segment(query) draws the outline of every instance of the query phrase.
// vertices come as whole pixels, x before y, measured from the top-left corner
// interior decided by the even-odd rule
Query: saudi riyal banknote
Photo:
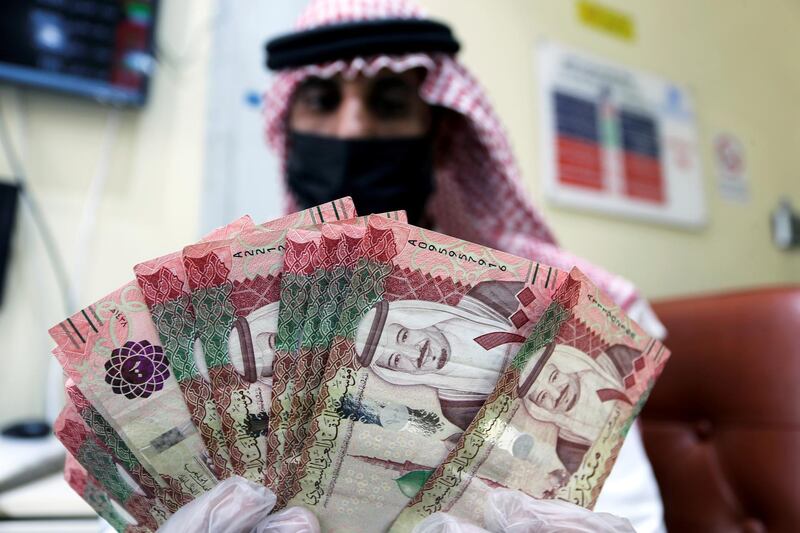
[[[361,259],[357,262],[339,319],[339,327],[328,354],[327,365],[288,505],[306,505],[316,512],[326,531],[374,531],[387,527],[457,441],[492,390],[499,377],[549,303],[554,290],[566,277],[563,272],[523,259],[426,230],[379,217],[370,217]],[[362,516],[363,522],[353,523],[352,516]]]
[[[71,454],[67,453],[65,462],[64,475],[67,484],[85,501],[91,506],[94,511],[119,533],[153,533],[152,529],[137,524],[134,518],[111,499],[107,492],[97,480],[89,474]]]
[[[293,380],[295,373],[295,362],[303,330],[302,326],[310,293],[311,279],[319,261],[319,244],[312,238],[307,240],[295,239],[285,244],[283,269],[280,290],[280,302],[275,339],[275,354],[273,362],[272,396],[268,418],[267,445],[267,454],[269,461],[266,466],[264,484],[279,496],[282,492],[279,475],[284,467],[283,463],[293,390]]]
[[[284,394],[276,397],[275,403],[282,407],[286,422],[281,419],[279,438],[284,440],[281,457],[280,486],[277,491],[279,508],[285,501],[285,491],[294,481],[295,470],[305,439],[305,432],[324,370],[327,352],[338,322],[339,313],[354,265],[360,255],[368,217],[360,217],[322,225],[309,229],[293,230],[287,234],[286,245],[291,249],[284,261],[284,275],[291,278],[290,287],[296,287],[301,281],[307,284],[301,288],[305,305],[302,313],[293,314],[295,319],[283,323],[284,327],[293,323],[299,324],[301,330],[297,335],[297,343],[292,351],[279,351],[278,358],[286,357],[277,366],[283,374],[276,373],[276,378],[283,382],[288,381],[282,388]],[[376,215],[403,222],[407,221],[405,211],[397,211]],[[316,250],[315,256],[293,252],[296,250]],[[312,263],[306,263],[306,257],[312,257]],[[285,368],[291,368],[291,373],[285,373]],[[288,296],[281,300],[287,302]]]
[[[173,480],[171,486],[161,485],[144,467],[121,437],[93,406],[71,379],[67,379],[65,386],[65,391],[69,400],[86,425],[126,471],[148,497],[157,497],[172,514],[194,498],[183,491],[179,483]]]
[[[199,342],[214,401],[234,472],[254,482],[263,483],[267,462],[267,442],[268,415],[272,391],[272,361],[274,353],[285,235],[290,228],[330,222],[354,214],[352,203],[340,200],[292,214],[244,231],[227,239],[202,243],[184,248],[182,256],[191,296]]]
[[[191,294],[180,251],[169,254],[138,264],[134,267],[137,283],[144,296],[152,320],[157,329],[166,358],[179,387],[193,424],[197,429],[208,453],[209,460],[218,478],[223,479],[233,475],[233,470],[214,403],[211,384],[205,377],[205,362],[200,349],[195,350],[198,344],[194,310],[191,304]],[[245,216],[210,233],[201,242],[226,238],[254,226],[250,216]]]
[[[84,395],[124,440],[141,464],[164,486],[174,486],[177,482],[183,492],[192,496],[202,494],[217,483],[206,450],[186,408],[177,382],[168,364],[143,296],[136,282],[132,281],[51,328],[50,334],[57,344],[55,354],[67,374]]]
[[[166,521],[171,514],[162,503],[151,494],[147,494],[142,487],[137,484],[124,469],[122,465],[85,424],[73,404],[68,402],[54,423],[54,433],[73,457],[99,482],[105,491],[135,519],[137,524],[155,530]]]
[[[592,508],[627,433],[669,357],[669,351],[658,341],[650,337],[577,269],[573,269],[534,330],[503,373],[492,393],[451,452],[399,516],[390,531],[398,533],[411,531],[423,518],[441,510],[482,525],[487,492],[498,487],[517,489],[535,498],[559,498],[585,507]]]
[[[308,277],[308,302],[301,325],[302,330],[296,350],[291,355],[293,375],[288,389],[292,392],[287,397],[289,401],[283,458],[284,464],[280,477],[282,490],[292,483],[296,465],[295,456],[297,449],[302,445],[304,437],[303,425],[309,420],[314,398],[313,393],[318,387],[324,368],[323,352],[329,344],[338,322],[338,315],[355,261],[359,254],[361,241],[366,227],[362,225],[343,225],[328,225],[316,230],[296,230],[287,235],[287,246],[299,247],[306,243],[313,242],[319,254],[319,261],[313,274]],[[292,260],[298,256],[292,253],[285,265],[287,272],[298,273],[298,269]],[[278,505],[283,505],[285,493],[280,490]]]

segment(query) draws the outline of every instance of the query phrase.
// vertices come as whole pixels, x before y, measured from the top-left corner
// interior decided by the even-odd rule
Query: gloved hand
[[[636,533],[628,520],[606,513],[596,513],[570,503],[559,500],[537,500],[515,490],[497,489],[491,492],[487,500],[484,515],[485,529],[468,523],[445,513],[436,513],[427,518],[414,529],[414,533],[554,533],[558,532],[581,533]]]
[[[183,533],[188,531],[200,533],[238,533],[244,531],[255,533],[321,533],[317,518],[309,510],[299,507],[287,508],[278,513],[269,515],[276,502],[276,497],[269,489],[238,476],[234,476],[221,482],[211,490],[186,505],[173,515],[159,529],[159,533]]]

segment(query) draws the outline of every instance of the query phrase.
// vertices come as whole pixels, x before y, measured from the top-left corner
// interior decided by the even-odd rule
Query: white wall
[[[209,58],[209,79],[207,106],[207,147],[200,223],[203,233],[227,223],[245,213],[250,214],[255,220],[262,221],[281,216],[284,207],[279,164],[265,142],[263,123],[262,103],[253,101],[252,97],[260,97],[272,78],[265,66],[264,41],[290,29],[296,17],[307,4],[307,0],[294,0],[290,2],[268,2],[261,0],[242,0],[235,2],[217,1],[223,8],[219,23],[215,26],[213,46]]]

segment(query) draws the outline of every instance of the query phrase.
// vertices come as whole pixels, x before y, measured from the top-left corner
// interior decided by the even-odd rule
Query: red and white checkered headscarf
[[[468,119],[461,131],[448,131],[450,149],[446,161],[437,156],[436,189],[428,204],[429,215],[439,231],[567,270],[576,265],[628,311],[639,298],[635,289],[629,281],[611,274],[559,248],[550,229],[525,194],[518,169],[502,126],[478,82],[454,57],[444,54],[412,53],[398,56],[382,55],[342,60],[280,71],[265,98],[266,138],[281,160],[285,162],[287,119],[292,97],[299,83],[311,76],[327,78],[340,74],[348,78],[360,74],[373,77],[381,68],[399,72],[414,68],[423,68],[427,73],[420,89],[420,97],[430,105],[449,109]],[[389,18],[426,18],[421,8],[407,0],[313,0],[295,23],[298,31],[340,23]],[[287,209],[294,210],[294,201],[288,193]]]

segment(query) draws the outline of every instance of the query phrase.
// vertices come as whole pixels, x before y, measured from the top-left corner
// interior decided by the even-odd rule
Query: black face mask
[[[428,199],[433,190],[433,146],[429,136],[383,139],[343,139],[290,132],[288,149],[287,170],[289,187],[303,209],[345,196],[351,196],[360,215],[405,209],[410,223],[420,223]]]

